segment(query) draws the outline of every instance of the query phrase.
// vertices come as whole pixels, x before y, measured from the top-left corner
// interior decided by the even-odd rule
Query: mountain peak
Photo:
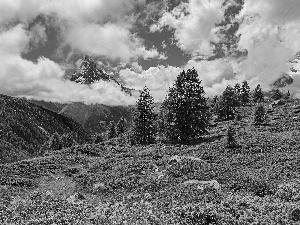
[[[73,74],[70,80],[75,82],[78,83],[84,84],[88,84],[88,85],[101,80],[108,81],[112,80],[111,79],[115,80],[103,71],[97,68],[97,66],[95,60],[89,55],[85,55],[84,59],[81,65]]]

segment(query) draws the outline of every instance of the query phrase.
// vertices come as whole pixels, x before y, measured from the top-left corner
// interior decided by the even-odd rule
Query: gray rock
[[[186,181],[182,184],[185,186],[195,185],[199,190],[204,190],[208,188],[212,188],[216,190],[217,191],[221,191],[221,185],[215,180],[205,181],[193,180],[190,180]]]

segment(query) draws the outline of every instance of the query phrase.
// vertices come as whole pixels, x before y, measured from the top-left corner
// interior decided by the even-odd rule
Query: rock
[[[300,221],[300,209],[298,208],[295,209],[294,208],[290,214],[290,219],[294,221]]]
[[[83,202],[81,201],[85,200],[85,198],[81,193],[76,193],[70,196],[66,199],[69,203],[74,204],[79,204]]]
[[[212,188],[218,191],[222,190],[221,189],[221,185],[215,180],[207,181],[191,180],[190,180],[183,182],[183,185],[187,186],[192,185],[196,185],[197,187],[197,189],[201,190],[205,190],[207,188]]]
[[[186,159],[199,162],[206,162],[200,158],[191,156],[182,156],[174,155],[176,156],[172,156],[169,160],[168,163],[171,164],[175,162],[176,163],[180,162]]]
[[[104,183],[100,182],[97,183],[96,182],[93,186],[93,189],[96,191],[102,191],[107,190],[107,188]]]

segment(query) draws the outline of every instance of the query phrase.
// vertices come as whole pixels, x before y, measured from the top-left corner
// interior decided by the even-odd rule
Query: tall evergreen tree
[[[136,109],[134,115],[134,124],[133,128],[134,138],[135,143],[142,144],[148,144],[154,142],[155,136],[154,120],[155,116],[153,112],[154,105],[153,107],[154,100],[152,96],[150,95],[149,90],[147,87],[143,87],[145,88],[141,91],[138,101],[136,103]]]
[[[253,97],[253,101],[256,103],[265,101],[264,100],[264,95],[261,88],[260,84],[258,84],[254,90]]]
[[[286,93],[285,99],[289,99],[290,97],[290,93],[288,89],[287,95]]]
[[[243,105],[247,105],[250,101],[250,88],[247,81],[245,81],[247,80],[243,81],[241,91],[241,101]]]
[[[127,130],[127,126],[126,121],[124,117],[121,117],[116,126],[116,131],[117,135],[119,135],[125,133]]]
[[[228,85],[225,90],[222,94],[221,98],[219,102],[219,106],[217,114],[218,114],[218,118],[222,120],[227,120],[234,119],[235,111],[235,107],[239,106],[239,102],[237,101],[234,89],[230,86]]]
[[[116,133],[115,123],[112,121],[110,121],[108,128],[107,138],[110,139],[115,138],[117,136]]]
[[[163,104],[162,110],[164,110],[165,114],[164,132],[168,140],[179,143],[188,143],[191,139],[204,134],[208,131],[206,131],[210,117],[209,108],[207,104],[207,98],[205,98],[205,94],[204,90],[198,77],[197,71],[193,68],[194,69],[188,69],[187,72],[184,71],[179,74],[176,80],[173,85],[169,90],[169,92]]]
[[[236,83],[234,87],[235,95],[238,105],[241,105],[241,89],[242,91],[240,84],[238,83]]]

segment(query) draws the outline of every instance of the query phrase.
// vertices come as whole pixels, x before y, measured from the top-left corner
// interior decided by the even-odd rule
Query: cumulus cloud
[[[124,27],[119,26],[111,23],[108,23],[102,26],[98,24],[79,24],[76,26],[72,27],[66,35],[66,42],[72,47],[78,50],[83,53],[87,53],[95,56],[104,55],[111,59],[120,58],[125,61],[129,61],[131,57],[132,58],[143,57],[144,59],[153,58],[157,58],[162,57],[156,49],[152,49],[148,50],[143,45],[140,39],[134,35],[130,33],[130,31]]]
[[[171,12],[167,12],[163,14],[163,15],[157,24],[153,24],[150,29],[153,32],[160,30],[165,27],[168,27],[175,30],[174,36],[177,41],[177,45],[184,51],[192,53],[194,55],[210,55],[212,52],[212,47],[210,44],[211,40],[216,42],[218,38],[215,34],[215,24],[221,21],[222,17],[222,12],[221,8],[222,4],[222,1],[216,0],[207,0],[201,1],[195,0],[191,0],[187,3],[183,2],[178,6],[174,8]]]
[[[37,99],[62,102],[81,101],[88,103],[100,103],[110,105],[119,105],[134,104],[134,99],[124,94],[116,84],[102,81],[94,84],[90,86],[82,85],[69,81],[63,80],[64,72],[60,65],[47,58],[41,57],[36,63],[26,60],[21,57],[21,54],[28,50],[32,37],[31,33],[26,31],[21,25],[18,25],[5,32],[0,33],[0,84],[1,92],[8,95],[30,97]]]
[[[162,102],[167,94],[169,87],[171,87],[177,76],[182,70],[181,68],[169,66],[167,67],[161,66],[156,67],[150,67],[149,69],[138,72],[129,69],[125,69],[120,71],[120,76],[127,86],[137,89],[141,90],[145,85],[149,88],[156,102]]]
[[[300,2],[296,0],[286,1],[275,0],[269,1],[247,0],[242,11],[239,18],[243,18],[243,22],[240,27],[238,33],[241,37],[238,45],[242,49],[247,49],[248,53],[248,56],[241,66],[243,68],[242,72],[245,76],[249,80],[261,83],[266,88],[283,73],[288,72],[291,66],[288,61],[296,52],[300,50],[299,37],[300,39],[300,15],[299,17]],[[294,74],[293,76],[298,76]]]

